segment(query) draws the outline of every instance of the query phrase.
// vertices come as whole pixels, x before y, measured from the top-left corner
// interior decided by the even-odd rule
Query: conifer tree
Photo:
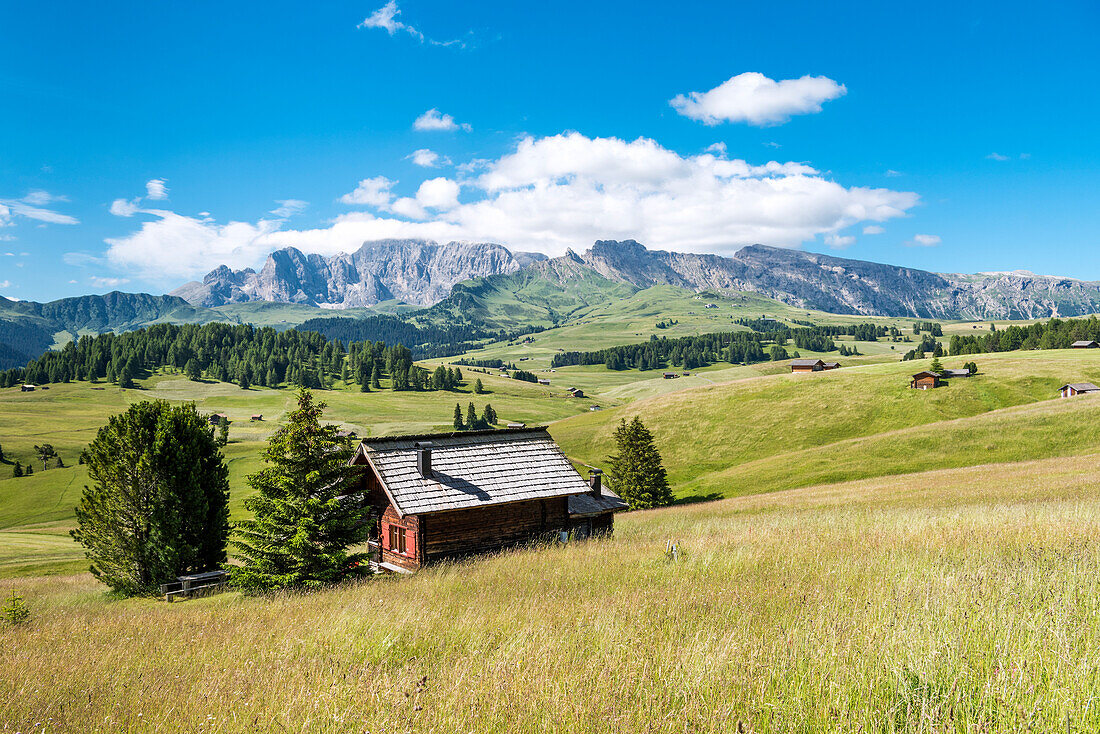
[[[486,404],[483,413],[483,421],[486,427],[493,427],[497,422],[497,415],[491,404]]]
[[[473,390],[475,394],[484,394],[484,387],[481,379],[477,378],[474,384]]]
[[[190,380],[195,381],[201,380],[201,369],[197,361],[192,357],[186,364],[184,369],[186,375]]]
[[[262,455],[267,465],[247,479],[256,494],[244,502],[254,518],[237,523],[233,542],[244,565],[232,570],[231,583],[247,592],[258,593],[287,588],[313,588],[338,582],[361,571],[366,555],[349,552],[350,547],[366,541],[371,524],[369,504],[357,487],[359,468],[347,465],[353,453],[350,438],[338,435],[338,426],[319,423],[326,404],[315,401],[311,391],[304,389],[298,392],[298,408],[290,413],[287,425],[275,432]]]
[[[459,403],[456,403],[453,418],[453,426],[456,431],[464,430],[465,426],[461,407]]]
[[[16,461],[14,465],[12,474],[13,478],[19,478],[24,476],[23,468],[20,462]]]
[[[375,390],[381,390],[380,379],[380,371],[379,367],[376,362],[373,366],[371,381],[371,388]]]
[[[25,468],[25,476],[29,476],[33,475],[34,471],[32,463],[28,463]]]
[[[472,401],[468,405],[466,419],[466,425],[468,429],[473,430],[479,427],[479,421],[476,410],[476,409]]]
[[[932,360],[929,370],[930,369],[931,372],[938,373],[942,372],[944,368],[938,357],[937,357]]]
[[[218,434],[216,441],[219,446],[226,446],[228,442],[229,428],[229,420],[224,416],[219,419]]]
[[[111,588],[125,594],[146,593],[182,574],[210,570],[224,562],[228,523],[228,469],[204,419],[191,404],[173,406],[164,401],[145,401],[133,405],[124,413],[110,418],[84,453],[92,486],[86,486],[76,512],[78,527],[71,535],[85,547],[92,573]]]
[[[651,433],[637,416],[628,424],[623,418],[614,434],[617,454],[610,457],[608,477],[614,490],[634,509],[646,509],[670,504],[673,498],[662,461]]]

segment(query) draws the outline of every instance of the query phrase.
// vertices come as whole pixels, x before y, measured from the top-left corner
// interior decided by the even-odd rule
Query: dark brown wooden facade
[[[912,378],[909,386],[914,389],[918,389],[922,390],[933,389],[941,386],[940,378],[938,374],[926,371],[915,374]]]

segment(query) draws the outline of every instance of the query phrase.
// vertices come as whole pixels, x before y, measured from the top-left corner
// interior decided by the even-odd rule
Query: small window
[[[404,555],[407,555],[406,533],[405,528],[395,525],[389,525],[389,548],[392,552]]]

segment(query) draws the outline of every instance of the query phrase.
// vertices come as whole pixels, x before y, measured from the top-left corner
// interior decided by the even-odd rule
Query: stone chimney
[[[417,456],[417,469],[421,476],[425,478],[432,478],[433,474],[431,461],[432,457],[432,444],[429,442],[419,442],[415,444]]]
[[[602,470],[596,469],[592,469],[590,472],[589,482],[591,489],[591,494],[597,498],[602,496]]]

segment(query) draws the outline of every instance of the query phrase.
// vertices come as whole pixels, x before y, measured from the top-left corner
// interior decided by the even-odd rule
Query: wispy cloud
[[[168,197],[168,189],[166,185],[166,179],[160,178],[152,179],[146,182],[146,198],[150,200],[166,200]]]
[[[65,201],[64,197],[55,197],[45,192],[33,192],[20,199],[6,199],[0,198],[0,227],[12,225],[17,217],[21,217],[48,224],[61,224],[74,225],[80,223],[75,217],[42,207],[42,204],[57,201]]]
[[[902,172],[892,169],[888,169],[884,174],[884,176],[893,178],[896,177],[900,177],[904,175]]]
[[[844,249],[855,243],[855,236],[843,236],[835,234],[825,236],[824,241],[826,245],[834,249]]]
[[[89,276],[89,281],[95,288],[114,288],[127,283],[130,282],[128,278],[114,277]]]
[[[415,119],[413,125],[413,129],[420,131],[451,131],[461,129],[465,131],[469,131],[473,128],[467,123],[457,123],[452,115],[448,114],[442,114],[437,108],[431,108]]]
[[[465,42],[460,39],[441,41],[428,37],[417,28],[398,19],[401,11],[397,4],[396,0],[391,0],[358,24],[357,28],[378,29],[384,30],[392,37],[401,31],[408,34],[422,43],[446,47],[455,46],[461,48],[465,47]]]
[[[908,247],[935,247],[940,245],[942,241],[941,237],[937,235],[921,234],[915,234],[912,239],[904,244]]]
[[[745,123],[756,126],[778,125],[787,122],[791,116],[821,112],[823,102],[835,99],[847,93],[846,87],[824,76],[815,77],[805,76],[800,78],[776,81],[758,72],[746,72],[735,76],[710,91],[676,95],[669,104],[682,115],[709,125],[716,125],[724,122]]]
[[[0,288],[6,289],[12,287],[12,284],[10,280],[2,280],[4,281],[0,281]]]
[[[996,152],[992,152],[986,156],[985,155],[986,159],[1001,162],[1010,160],[1009,156]]]
[[[277,200],[276,202],[279,206],[269,212],[275,216],[283,219],[291,217],[303,211],[307,208],[309,203],[303,200],[293,199],[287,199],[285,200]]]
[[[881,226],[877,225],[868,225],[863,228],[862,232],[866,235],[875,235],[884,233],[885,229]]]

